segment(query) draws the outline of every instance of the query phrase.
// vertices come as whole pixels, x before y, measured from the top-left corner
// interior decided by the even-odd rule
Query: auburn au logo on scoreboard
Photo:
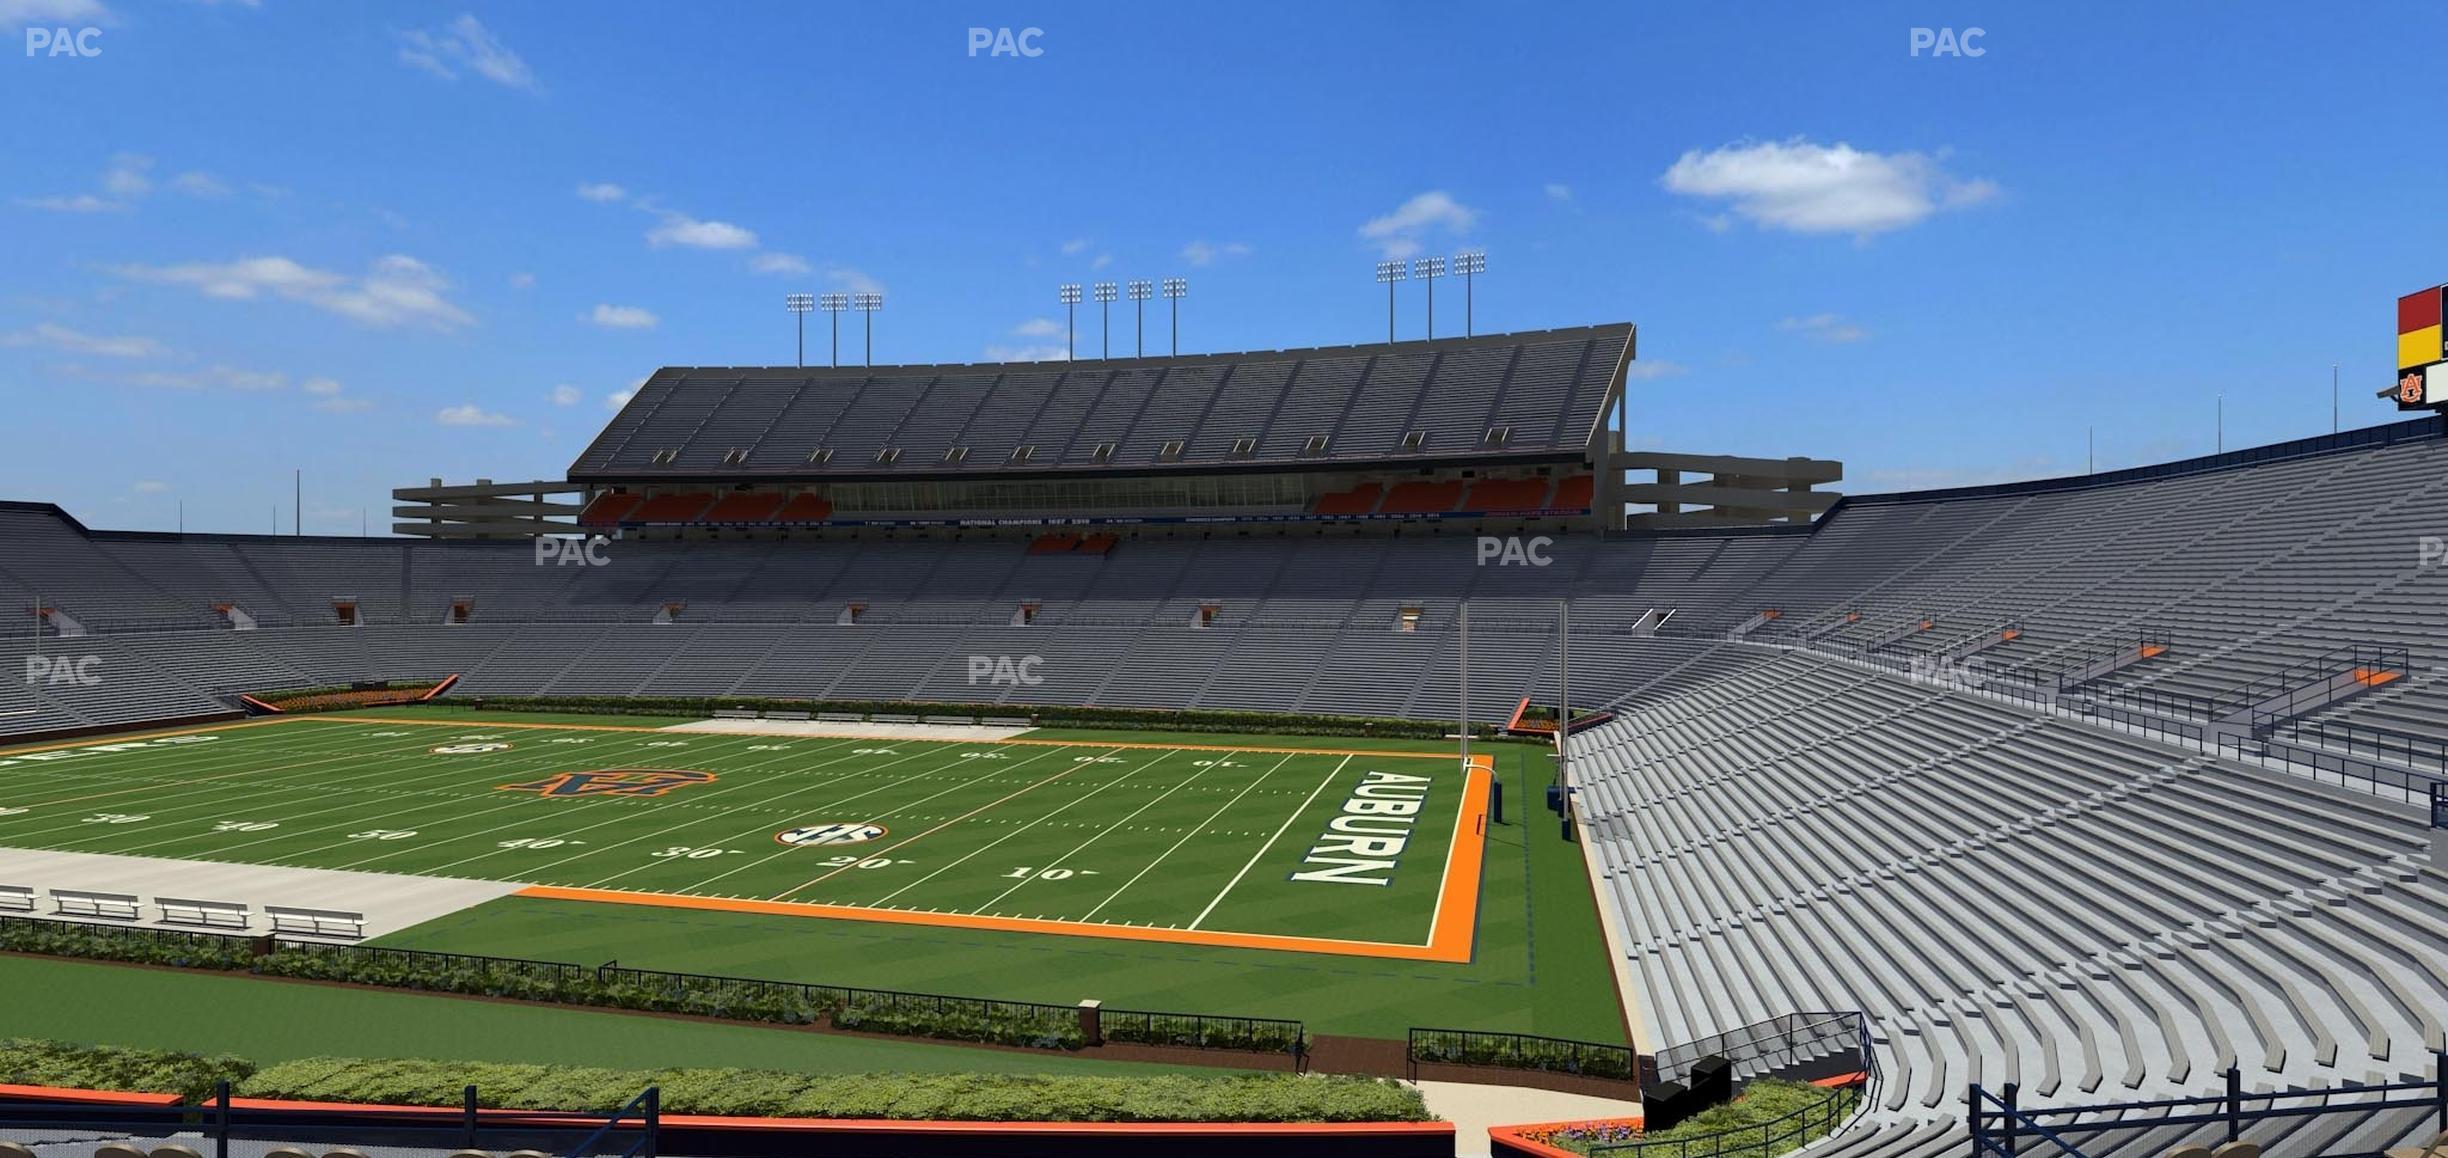
[[[2443,330],[2444,313],[2448,311],[2448,285],[2428,289],[2398,298],[2398,378],[2395,396],[2401,409],[2418,409],[2448,406],[2448,331]]]

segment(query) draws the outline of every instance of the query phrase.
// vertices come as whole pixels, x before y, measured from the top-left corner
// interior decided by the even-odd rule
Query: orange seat
[[[772,517],[772,521],[783,523],[815,523],[827,520],[834,509],[826,497],[810,493],[801,493],[792,496]]]
[[[1460,480],[1442,482],[1414,481],[1399,483],[1390,490],[1380,508],[1380,513],[1395,514],[1432,514],[1452,511],[1462,498],[1466,484]]]
[[[1322,495],[1316,499],[1312,509],[1313,514],[1329,516],[1350,516],[1365,515],[1375,511],[1383,492],[1383,486],[1373,482],[1359,485],[1350,490]]]
[[[748,491],[726,494],[714,503],[702,516],[702,521],[713,523],[769,523],[783,504],[783,496],[775,492]]]
[[[580,514],[578,521],[581,526],[615,526],[641,502],[640,497],[632,494],[612,492],[605,492],[596,496]]]
[[[659,495],[646,499],[629,517],[629,521],[652,523],[677,523],[693,521],[706,510],[713,500],[712,494],[707,492],[689,492],[685,493]]]

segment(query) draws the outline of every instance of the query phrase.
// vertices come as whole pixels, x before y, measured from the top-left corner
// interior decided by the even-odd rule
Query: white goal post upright
[[[1570,709],[1569,680],[1569,610],[1567,601],[1559,601],[1559,704],[1557,710],[1557,777],[1563,814],[1569,822],[1572,813],[1569,778],[1569,731]]]
[[[1468,665],[1469,661],[1468,642],[1468,609],[1466,600],[1460,603],[1458,613],[1459,632],[1458,707],[1461,761],[1466,774],[1470,766],[1470,711],[1468,703]]]

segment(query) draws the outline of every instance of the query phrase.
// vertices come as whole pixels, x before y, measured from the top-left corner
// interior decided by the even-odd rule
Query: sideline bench
[[[57,889],[49,889],[48,893],[58,915],[133,921],[140,919],[140,898],[136,895]]]
[[[763,714],[763,718],[770,720],[785,721],[806,721],[810,719],[810,713],[802,710],[794,711],[768,711]]]
[[[1018,727],[1022,728],[1033,727],[1032,721],[1025,717],[982,717],[979,722],[982,726],[1001,727]]]
[[[11,911],[31,912],[35,910],[36,896],[35,890],[29,887],[12,885],[0,885],[0,910]]]
[[[251,924],[251,910],[247,904],[229,902],[158,897],[154,900],[164,924],[236,929],[245,929]]]
[[[363,913],[266,905],[263,911],[272,923],[272,931],[276,934],[287,934],[351,940],[359,940],[365,936]]]
[[[865,717],[857,713],[827,712],[819,712],[816,716],[817,720],[824,722],[864,722]]]
[[[759,718],[759,714],[756,710],[742,709],[716,709],[712,714],[713,718],[722,719],[740,719],[753,720]]]

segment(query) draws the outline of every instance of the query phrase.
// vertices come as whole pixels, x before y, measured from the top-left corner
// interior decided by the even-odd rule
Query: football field
[[[688,732],[647,726],[449,721],[347,715],[293,717],[148,737],[0,750],[0,846],[521,882],[541,898],[1450,962],[1472,959],[1489,773],[1448,753],[1345,751],[1330,741],[1287,740],[1279,747],[1226,747],[1113,738],[972,742]]]

